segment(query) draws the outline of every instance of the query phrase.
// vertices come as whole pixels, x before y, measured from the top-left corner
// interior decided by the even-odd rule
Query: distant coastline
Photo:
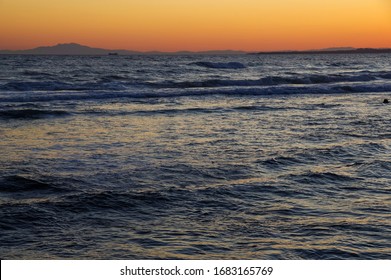
[[[350,49],[328,49],[318,50],[296,51],[285,51],[263,52],[254,52],[248,54],[258,55],[279,54],[351,54],[378,53],[391,53],[391,48],[380,49],[372,48],[352,48]]]
[[[54,46],[44,46],[26,50],[0,50],[0,55],[69,55],[114,55],[112,54],[121,55],[241,55],[245,54],[252,55],[301,54],[343,54],[366,53],[391,53],[391,48],[354,48],[350,47],[336,48],[330,48],[314,50],[305,50],[298,51],[294,50],[280,51],[272,51],[250,52],[234,50],[221,50],[199,51],[181,51],[173,52],[151,51],[141,52],[143,51],[121,50],[116,50],[99,48],[95,48],[74,43],[68,43],[66,44],[58,44]]]
[[[190,55],[194,54],[207,55],[211,55],[215,54],[220,55],[247,54],[243,51],[227,50],[215,50],[194,52],[190,51],[167,52],[157,51],[148,51],[144,52],[140,51],[110,49],[96,48],[82,45],[75,43],[69,43],[67,44],[58,44],[54,46],[46,46],[25,50],[0,50],[0,54],[30,55],[110,55],[114,54],[119,55]]]

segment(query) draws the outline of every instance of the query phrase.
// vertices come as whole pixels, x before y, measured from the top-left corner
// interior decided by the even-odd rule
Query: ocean
[[[327,259],[391,259],[391,104],[384,104],[383,99],[391,99],[391,54],[288,54],[278,55],[85,56],[0,56],[0,259]]]

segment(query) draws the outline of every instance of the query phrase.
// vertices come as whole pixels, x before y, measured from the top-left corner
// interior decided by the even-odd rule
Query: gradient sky
[[[366,47],[391,47],[391,0],[196,0],[192,1],[180,0],[0,0],[0,49],[26,49],[46,45],[74,42],[91,46],[114,49],[151,50],[171,51],[188,50],[230,49],[252,51],[271,50],[310,49],[341,46]]]

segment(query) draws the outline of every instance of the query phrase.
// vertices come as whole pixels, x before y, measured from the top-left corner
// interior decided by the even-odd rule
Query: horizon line
[[[384,50],[391,49],[391,47],[355,47],[351,46],[323,47],[311,49],[286,49],[264,50],[254,50],[232,49],[217,49],[195,50],[191,50],[183,49],[171,51],[157,50],[159,49],[145,50],[128,49],[120,48],[108,48],[86,45],[74,42],[67,43],[59,43],[52,45],[41,45],[34,47],[26,49],[0,49],[0,51],[11,52],[16,52],[31,51],[40,48],[53,48],[59,46],[65,46],[76,45],[81,47],[85,47],[93,49],[98,49],[106,51],[121,51],[143,53],[163,53],[172,54],[184,52],[194,53],[213,52],[232,52],[255,53],[268,53],[301,52],[324,51],[352,50],[367,49],[380,50]]]

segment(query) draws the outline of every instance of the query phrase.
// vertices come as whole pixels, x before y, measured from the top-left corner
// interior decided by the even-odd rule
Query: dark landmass
[[[357,48],[348,47],[344,48],[329,48],[317,50],[294,51],[293,50],[285,51],[281,51],[261,52],[249,53],[249,54],[253,55],[257,55],[284,54],[351,54],[358,53],[356,54],[365,53],[391,53],[391,48]]]
[[[241,51],[223,50],[210,51],[192,52],[188,51],[170,52],[151,51],[147,52],[134,51],[124,50],[114,50],[110,49],[94,48],[74,43],[70,43],[68,44],[60,44],[53,46],[38,47],[33,49],[12,51],[8,50],[0,50],[0,54],[8,54],[31,55],[180,55],[203,54],[207,55],[214,54],[244,54],[246,53]]]
[[[117,50],[98,48],[94,48],[74,43],[69,43],[65,44],[60,44],[53,46],[44,46],[26,50],[18,50],[14,51],[8,50],[0,50],[0,54],[32,55],[195,55],[193,54],[202,55],[230,55],[249,54],[253,55],[276,54],[335,54],[342,53],[340,54],[359,53],[391,53],[391,48],[378,49],[374,48],[354,48],[350,47],[330,48],[314,50],[296,51],[292,50],[280,51],[258,52],[249,53],[244,51],[222,50],[201,51],[197,52],[187,51],[170,52],[152,51],[145,52],[126,50]]]
[[[60,44],[53,46],[49,46],[39,47],[32,49],[27,50],[7,51],[0,50],[0,54],[6,54],[39,55],[107,55],[110,53],[117,53],[121,55],[125,55],[140,54],[140,52],[123,50],[108,50],[100,48],[93,48],[74,43],[67,44]]]

